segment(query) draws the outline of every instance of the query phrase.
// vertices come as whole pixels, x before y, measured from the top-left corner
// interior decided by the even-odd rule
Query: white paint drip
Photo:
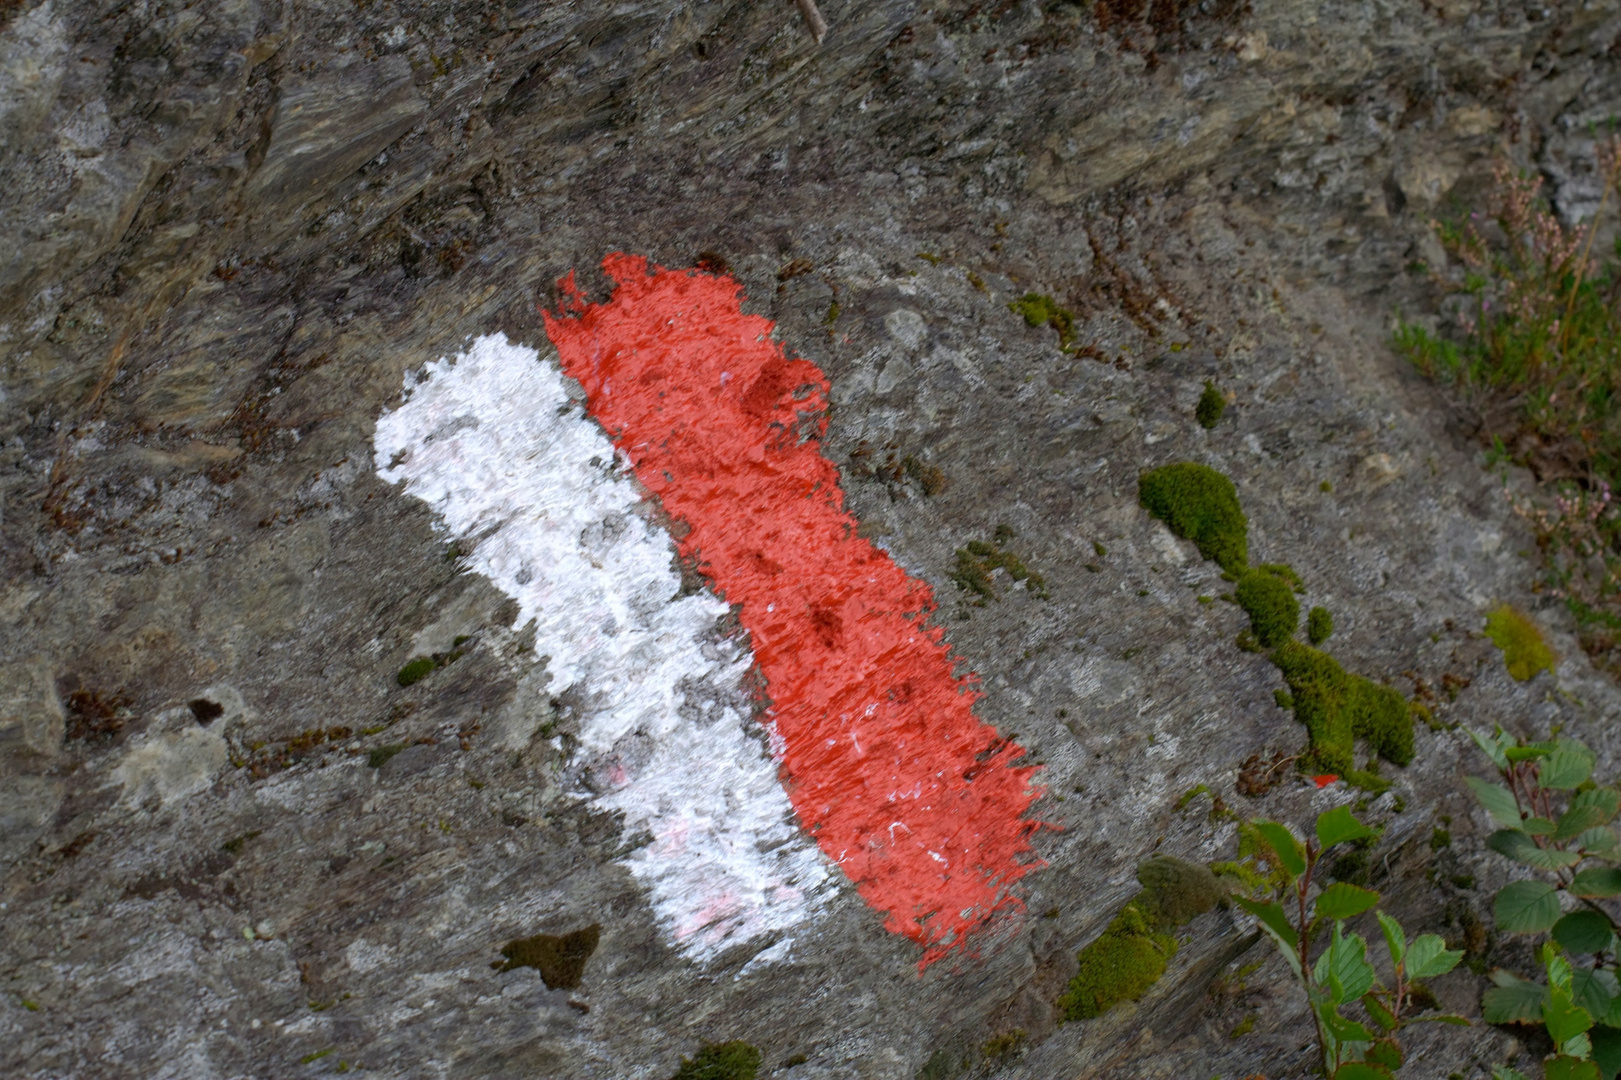
[[[579,739],[599,808],[623,812],[626,838],[650,832],[653,841],[623,859],[650,892],[653,907],[681,950],[705,961],[729,945],[799,925],[810,917],[830,870],[797,824],[771,757],[749,732],[742,678],[751,663],[746,649],[716,630],[728,607],[709,593],[681,597],[671,538],[638,515],[643,496],[631,477],[614,471],[614,449],[599,427],[568,396],[556,362],[499,335],[480,337],[460,357],[430,363],[418,385],[407,379],[407,403],[379,419],[374,443],[380,477],[430,504],[452,535],[476,541],[469,564],[521,604],[520,622],[536,620],[536,652],[547,656],[553,696],[568,693],[579,703]]]

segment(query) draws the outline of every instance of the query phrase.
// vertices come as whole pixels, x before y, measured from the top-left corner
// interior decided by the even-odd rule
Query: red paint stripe
[[[615,254],[602,265],[619,286],[607,304],[584,304],[570,275],[559,283],[567,294],[562,312],[544,317],[566,372],[584,385],[590,409],[670,515],[691,527],[678,544],[740,612],[766,685],[783,751],[783,779],[797,814],[825,853],[840,864],[870,905],[887,914],[886,927],[926,945],[924,964],[963,944],[966,933],[1012,902],[1007,888],[1031,867],[1029,836],[1039,824],[1024,817],[1035,797],[1029,767],[1012,764],[1024,752],[971,713],[977,694],[958,676],[942,631],[923,624],[934,605],[931,590],[856,533],[857,521],[845,511],[836,469],[818,450],[829,383],[814,363],[785,355],[765,318],[741,313],[739,286],[728,277],[651,268],[644,258]]]

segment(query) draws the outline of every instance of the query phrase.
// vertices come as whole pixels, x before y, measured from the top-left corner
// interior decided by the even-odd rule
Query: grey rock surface
[[[1427,221],[1479,192],[1496,152],[1545,171],[1560,211],[1578,216],[1596,202],[1591,124],[1621,108],[1617,0],[1266,0],[1163,4],[824,0],[830,34],[818,48],[788,3],[638,0],[615,4],[46,0],[0,6],[0,1072],[17,1077],[304,1077],[351,1069],[398,1077],[667,1078],[700,1043],[744,1038],[765,1052],[763,1075],[808,1078],[1307,1076],[1305,1001],[1265,954],[1233,911],[1202,914],[1151,995],[1094,1021],[1058,1024],[1051,1003],[1155,852],[1200,862],[1232,856],[1234,826],[1179,796],[1203,783],[1242,814],[1296,822],[1353,796],[1293,778],[1257,800],[1233,790],[1242,761],[1305,745],[1268,660],[1234,647],[1243,615],[1219,601],[1219,571],[1137,506],[1138,472],[1172,460],[1206,461],[1237,482],[1256,558],[1291,563],[1338,625],[1330,649],[1349,669],[1414,694],[1433,689],[1440,720],[1539,734],[1560,723],[1621,766],[1617,686],[1586,661],[1561,606],[1535,592],[1530,538],[1509,504],[1525,477],[1485,472],[1468,422],[1386,348],[1392,313],[1432,302],[1411,262],[1442,260]],[[1043,763],[1041,868],[1021,885],[1024,908],[970,954],[926,969],[847,885],[791,964],[696,966],[669,947],[616,854],[628,838],[566,788],[568,722],[508,598],[459,566],[426,508],[375,478],[370,434],[412,370],[492,330],[538,346],[555,278],[571,269],[601,298],[600,257],[621,249],[676,267],[715,252],[788,344],[834,380],[827,453],[866,532],[941,597],[940,624],[986,691],[979,711]],[[1461,780],[1482,766],[1462,730],[1418,730],[1418,757],[1367,810],[1386,827],[1371,880],[1410,929],[1443,933],[1488,963],[1525,964],[1522,945],[1485,936],[1491,891],[1506,878]],[[1047,583],[1047,600],[1000,581],[997,601],[972,607],[950,581],[955,549],[1002,524]],[[1479,627],[1499,599],[1532,610],[1564,658],[1556,672],[1516,684]],[[1508,1032],[1436,1028],[1412,1040],[1406,1077],[1480,1076],[1512,1050]],[[602,936],[577,989],[551,989],[533,968],[496,971],[506,942],[598,925]],[[1075,310],[1079,357],[1008,309],[1030,289]],[[1207,432],[1191,416],[1206,379],[1235,394],[1223,423]],[[465,635],[465,656],[406,688],[395,673]],[[1464,970],[1435,985],[1446,1005],[1475,1015],[1483,978]],[[922,459],[946,479],[933,494],[879,461]],[[1016,1050],[986,1058],[987,1041],[1018,1031]]]

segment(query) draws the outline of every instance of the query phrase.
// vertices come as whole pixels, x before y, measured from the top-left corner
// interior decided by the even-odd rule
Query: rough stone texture
[[[1163,4],[824,0],[830,36],[816,48],[790,5],[708,0],[602,4],[49,0],[0,7],[0,560],[1,1070],[25,1077],[306,1077],[348,1065],[407,1077],[667,1077],[700,1042],[744,1038],[764,1050],[767,1075],[838,1078],[960,1075],[1170,1077],[1305,1075],[1305,1004],[1274,960],[1239,984],[1222,973],[1262,955],[1248,926],[1225,910],[1195,919],[1167,977],[1137,1006],[1059,1028],[1050,1004],[1154,851],[1200,861],[1231,856],[1233,828],[1176,799],[1203,782],[1241,812],[1300,823],[1349,795],[1292,780],[1254,801],[1233,792],[1237,766],[1256,751],[1301,748],[1304,731],[1273,703],[1276,669],[1233,645],[1243,614],[1195,598],[1223,590],[1217,570],[1139,510],[1134,477],[1145,467],[1192,457],[1233,476],[1250,519],[1253,559],[1292,563],[1338,627],[1328,647],[1351,670],[1410,690],[1468,680],[1440,718],[1537,734],[1560,722],[1621,765],[1615,684],[1589,667],[1560,608],[1533,594],[1528,537],[1462,423],[1385,348],[1391,310],[1429,302],[1409,262],[1442,260],[1426,218],[1476,191],[1495,150],[1544,169],[1566,214],[1596,203],[1589,122],[1621,111],[1617,0],[1205,0],[1167,22]],[[418,365],[494,328],[534,344],[554,278],[573,267],[598,291],[597,259],[618,248],[685,266],[706,250],[729,261],[756,309],[835,380],[827,453],[843,466],[850,507],[899,562],[937,588],[950,640],[984,681],[983,717],[1018,735],[1045,766],[1043,870],[1027,879],[1026,912],[972,957],[928,969],[846,888],[787,966],[695,968],[666,946],[616,853],[627,838],[560,788],[569,723],[503,596],[459,567],[423,506],[378,482],[369,456],[372,424]],[[1388,825],[1371,879],[1408,925],[1486,947],[1489,963],[1525,963],[1516,942],[1476,940],[1503,873],[1460,781],[1481,764],[1461,732],[1419,730],[1417,759],[1369,812]],[[954,549],[1005,522],[1051,593],[969,607],[948,582]],[[1565,657],[1555,675],[1515,684],[1478,628],[1496,599],[1533,610]],[[548,990],[535,969],[494,970],[506,942],[601,924],[579,988]],[[1414,1036],[1405,1077],[1479,1076],[1505,1053],[1506,1033],[1437,1028]],[[1031,288],[1071,306],[1092,356],[1068,357],[1006,306]],[[406,659],[468,633],[468,655],[405,690],[393,678]],[[64,704],[78,691],[108,704],[108,733],[64,740]],[[1208,433],[1191,416],[1206,378],[1237,394],[1225,420]],[[948,483],[932,497],[882,465],[891,453],[938,466]],[[1465,971],[1435,985],[1446,1004],[1473,1013],[1484,981]],[[985,1061],[984,1042],[1017,1029],[1023,1049]],[[372,750],[415,743],[372,770]],[[1453,846],[1428,844],[1446,814]]]

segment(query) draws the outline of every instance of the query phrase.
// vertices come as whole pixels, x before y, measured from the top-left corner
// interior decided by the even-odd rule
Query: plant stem
[[[1583,279],[1586,266],[1609,194],[1617,178],[1617,170],[1621,165],[1621,154],[1617,154],[1612,159],[1610,168],[1606,176],[1599,205],[1590,224],[1584,249],[1576,267],[1576,272],[1567,301],[1564,319],[1561,323],[1559,344],[1562,353],[1573,314],[1577,294]]]

